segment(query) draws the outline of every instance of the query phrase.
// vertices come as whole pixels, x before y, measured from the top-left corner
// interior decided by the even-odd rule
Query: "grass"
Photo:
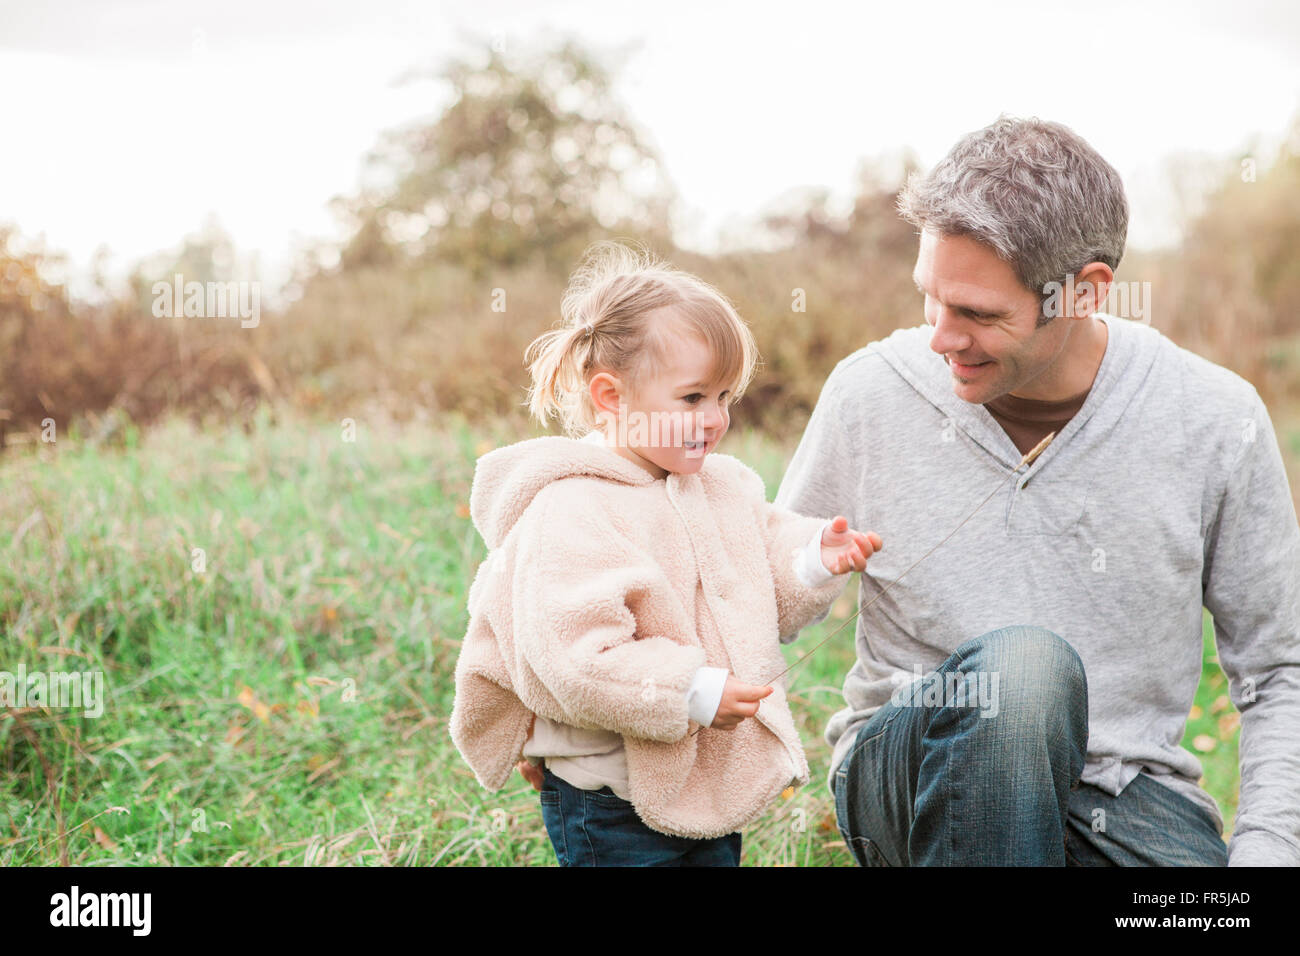
[[[197,432],[178,419],[143,434],[127,430],[122,448],[97,447],[76,434],[0,457],[0,526],[12,532],[0,550],[0,670],[102,670],[109,700],[101,718],[66,708],[27,708],[0,713],[0,862],[4,865],[555,865],[534,792],[517,776],[496,795],[480,788],[450,742],[446,724],[453,696],[452,673],[465,623],[465,591],[484,552],[466,508],[475,455],[517,436],[472,429],[458,420],[402,429],[361,420],[353,442],[336,426],[275,421],[263,410],[245,430]],[[842,705],[838,687],[853,658],[851,628],[795,671],[791,700],[813,773],[810,785],[777,805],[745,833],[746,865],[852,865],[835,827],[832,800],[823,783],[830,751],[821,737],[827,718]],[[1205,783],[1230,820],[1236,804],[1236,723],[1207,630],[1205,670],[1184,743],[1205,761]],[[774,494],[789,450],[751,433],[730,435],[727,451],[755,465]],[[827,620],[785,651],[792,660],[852,613],[856,587],[850,586]]]

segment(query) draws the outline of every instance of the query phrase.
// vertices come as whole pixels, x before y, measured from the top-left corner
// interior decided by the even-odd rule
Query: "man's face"
[[[1012,267],[986,245],[967,236],[943,234],[923,229],[913,278],[925,298],[925,319],[933,328],[931,348],[949,363],[955,395],[972,404],[982,404],[1011,392],[1027,398],[1037,397],[1034,382],[1047,373],[1039,388],[1049,385],[1054,366],[1066,344],[1072,323],[1063,316],[1038,327],[1042,298],[1022,287]]]

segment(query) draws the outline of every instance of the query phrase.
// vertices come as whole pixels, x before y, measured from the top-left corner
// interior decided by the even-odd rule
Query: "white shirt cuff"
[[[702,726],[711,726],[718,710],[726,681],[730,673],[726,668],[708,667],[701,667],[697,671],[687,692],[688,717]]]
[[[815,533],[803,551],[796,552],[793,562],[793,569],[796,576],[803,585],[812,588],[818,586],[835,576],[825,566],[821,559],[821,540],[824,532],[831,522],[827,520]]]

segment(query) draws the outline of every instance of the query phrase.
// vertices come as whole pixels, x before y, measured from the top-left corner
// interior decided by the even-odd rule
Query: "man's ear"
[[[1074,298],[1071,304],[1071,318],[1086,318],[1099,311],[1107,300],[1114,276],[1110,267],[1103,262],[1092,262],[1083,267],[1074,279]]]

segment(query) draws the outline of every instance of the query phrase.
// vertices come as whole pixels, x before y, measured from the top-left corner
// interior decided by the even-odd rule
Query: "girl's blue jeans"
[[[738,832],[714,839],[691,839],[660,833],[642,823],[631,803],[620,798],[607,786],[594,791],[576,788],[544,768],[544,784],[540,794],[542,813],[547,831],[561,866],[739,866],[742,835]]]
[[[1070,644],[1044,628],[1017,626],[993,631],[961,644],[937,670],[902,690],[863,725],[833,778],[838,829],[859,865],[1226,866],[1226,846],[1206,810],[1142,772],[1116,797],[1080,781],[1088,740],[1086,679],[1082,662]]]

